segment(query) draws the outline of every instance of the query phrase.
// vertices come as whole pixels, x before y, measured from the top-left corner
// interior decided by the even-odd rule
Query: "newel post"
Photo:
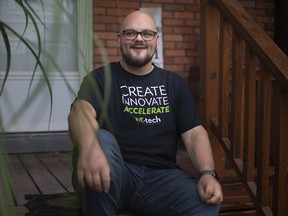
[[[213,5],[213,0],[201,0],[201,20],[200,24],[201,28],[200,35],[200,90],[200,98],[201,116],[204,122],[204,126],[208,131],[212,146],[215,160],[215,164],[218,169],[224,167],[224,156],[223,152],[221,148],[217,143],[216,138],[212,135],[210,127],[211,124],[210,121],[211,118],[218,118],[219,86],[219,44],[220,22],[219,12],[216,6]]]

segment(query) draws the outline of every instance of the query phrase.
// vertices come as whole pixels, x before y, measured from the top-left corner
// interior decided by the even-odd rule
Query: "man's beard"
[[[125,61],[126,64],[133,67],[139,67],[139,68],[144,66],[150,62],[153,57],[154,53],[151,55],[146,55],[145,58],[138,59],[134,57],[129,53],[128,54],[122,51],[124,50],[121,49],[122,56]]]

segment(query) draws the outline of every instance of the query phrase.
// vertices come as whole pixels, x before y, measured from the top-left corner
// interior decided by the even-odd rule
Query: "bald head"
[[[159,38],[158,34],[156,32],[156,26],[154,21],[152,17],[148,14],[142,11],[135,11],[127,15],[122,24],[120,32],[118,35],[120,46],[120,50],[123,58],[121,62],[123,67],[128,71],[135,74],[140,75],[146,74],[150,72],[153,68],[152,61],[153,56],[156,51]]]
[[[144,30],[149,30],[156,31],[156,25],[154,20],[148,13],[141,11],[135,11],[127,15],[123,22],[121,27],[121,31],[128,29],[141,30],[146,29]]]

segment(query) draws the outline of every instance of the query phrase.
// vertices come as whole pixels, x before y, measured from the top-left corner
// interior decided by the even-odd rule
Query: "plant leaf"
[[[46,26],[44,22],[43,22],[35,11],[31,6],[29,2],[26,0],[24,0],[25,3],[29,9],[41,24],[46,28]],[[41,2],[41,6],[43,11],[44,11],[44,5],[42,0],[39,2]]]
[[[20,39],[31,52],[33,55],[36,61],[36,64],[39,65],[40,68],[43,73],[43,76],[48,88],[49,93],[50,97],[50,108],[49,123],[51,122],[52,112],[53,103],[53,99],[52,88],[49,80],[48,75],[44,67],[43,66],[41,61],[39,57],[39,54],[37,55],[34,50],[28,42],[12,28],[6,24],[2,22],[3,27],[4,27],[10,30],[14,35]]]
[[[7,62],[4,78],[0,91],[0,98],[3,92],[4,88],[4,87],[8,77],[11,65],[11,49],[9,39],[6,31],[4,27],[2,22],[0,20],[0,29],[2,36],[4,40],[5,45],[7,53]]]
[[[26,21],[26,26],[29,21],[29,18],[32,22],[33,26],[34,27],[36,31],[37,39],[38,51],[37,58],[40,59],[41,53],[41,39],[39,29],[37,24],[32,14],[24,5],[22,0],[16,0],[16,1],[23,10],[23,11],[25,15]],[[29,87],[28,94],[28,96],[31,89],[31,88],[35,75],[38,65],[38,61],[36,61],[35,67],[34,67],[30,82]],[[32,7],[32,11],[35,13],[35,12]],[[44,73],[46,72],[45,71],[41,71]],[[20,38],[23,38],[23,34],[22,37]],[[47,74],[44,74],[44,75],[45,76]],[[31,6],[29,4],[27,5]],[[31,7],[29,8],[30,9]]]
[[[24,6],[21,0],[15,0],[16,3],[23,9],[25,17],[25,25],[22,35],[23,38],[24,36],[28,26],[28,16],[25,12],[23,8],[24,8]],[[18,47],[20,43],[20,42],[19,40],[17,47],[18,49]]]
[[[34,67],[29,86],[28,95],[28,99],[30,94],[30,93],[32,86],[32,85],[36,72],[38,66],[41,61],[40,60],[41,52],[42,54],[41,38],[38,26],[36,21],[33,15],[34,14],[35,16],[43,25],[45,27],[44,23],[42,21],[35,11],[27,1],[25,0],[24,1],[29,9],[29,11],[24,5],[22,0],[17,0],[17,2],[22,8],[26,17],[28,17],[32,22],[34,29],[35,27],[37,38],[38,52],[37,56],[38,57],[34,56],[36,59],[36,63]],[[46,71],[42,65],[41,71],[43,72],[44,79],[48,86],[49,90],[50,98],[51,102],[50,105],[49,124],[50,125],[52,114],[53,99],[52,95],[52,91],[49,80],[48,75]],[[42,8],[44,11],[44,6],[42,0],[41,1]],[[29,47],[30,50],[33,50],[32,47]],[[21,37],[22,39],[24,38],[22,37]],[[31,9],[31,13],[30,11]]]

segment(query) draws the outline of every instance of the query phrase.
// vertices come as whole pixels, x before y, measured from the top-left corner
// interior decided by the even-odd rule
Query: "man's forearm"
[[[214,161],[212,152],[211,147],[208,136],[206,131],[202,126],[198,126],[190,131],[186,132],[187,134],[184,133],[184,136],[182,136],[185,145],[190,159],[193,165],[197,172],[202,172],[200,171],[214,169]]]
[[[85,149],[97,140],[97,133],[99,129],[99,126],[96,120],[96,113],[91,105],[87,102],[83,100],[77,100],[72,106],[68,117],[69,133],[71,139],[74,144],[78,147],[83,148]]]

